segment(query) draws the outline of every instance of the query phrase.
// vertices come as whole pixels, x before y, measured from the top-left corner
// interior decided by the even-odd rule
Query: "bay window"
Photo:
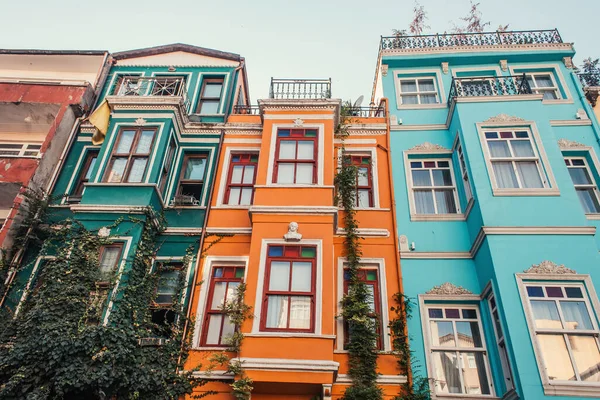
[[[600,213],[600,205],[598,195],[598,189],[585,158],[579,157],[569,157],[564,159],[580,202],[586,214]]]
[[[411,189],[414,202],[414,206],[416,214],[454,214],[458,213],[458,203],[452,169],[452,165],[450,160],[442,160],[428,159],[420,160],[410,159],[410,173]]]
[[[253,153],[247,154],[232,154],[227,181],[227,186],[224,203],[230,205],[249,205],[253,203],[254,186],[257,172],[258,154]]]
[[[175,203],[178,204],[197,205],[202,198],[205,171],[206,169],[207,159],[206,155],[197,154],[199,155],[186,155],[184,158]]]
[[[155,129],[141,128],[124,128],[119,132],[116,144],[114,147],[104,179],[105,182],[121,182],[138,183],[143,181],[152,147],[156,131]]]
[[[500,359],[506,390],[507,391],[514,389],[514,385],[506,345],[506,343],[500,318],[495,296],[492,293],[488,298],[488,303],[492,319],[495,337],[499,353]]]
[[[281,184],[316,184],[317,172],[317,129],[279,129],[277,133],[275,164],[273,182]]]

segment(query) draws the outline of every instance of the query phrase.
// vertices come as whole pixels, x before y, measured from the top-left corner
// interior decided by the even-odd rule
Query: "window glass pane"
[[[577,367],[581,380],[589,382],[600,382],[600,354],[596,340],[593,336],[568,335],[568,337],[572,351],[575,363]]]
[[[490,150],[491,157],[511,157],[511,154],[508,145],[507,141],[501,140],[498,140],[494,141],[488,141],[488,145]]]
[[[116,147],[115,153],[120,154],[129,154],[135,135],[136,131],[124,130],[126,131],[122,131],[118,140],[117,149]]]
[[[577,287],[564,287],[565,291],[568,298],[583,298],[583,294],[582,293],[581,288]]]
[[[431,91],[435,91],[435,89],[433,79],[422,79],[418,81],[419,89],[420,92]]]
[[[204,98],[208,97],[212,98],[216,98],[221,96],[222,86],[223,86],[222,82],[207,82],[204,89],[203,96]]]
[[[534,286],[530,286],[528,287],[527,288],[527,292],[529,297],[544,297],[543,287]]]
[[[520,161],[521,162],[516,162],[516,166],[523,188],[542,188],[543,185],[536,162]]]
[[[127,182],[138,183],[142,181],[146,166],[147,160],[146,158],[137,158],[133,160],[131,169],[128,177]]]
[[[435,195],[437,207],[438,214],[449,214],[457,212],[453,190],[436,190]]]
[[[229,303],[235,299],[236,292],[238,287],[240,284],[240,282],[229,282],[227,289],[226,298],[226,302]]]
[[[529,140],[512,140],[511,143],[515,157],[534,157],[535,155],[533,149]]]
[[[231,205],[239,205],[240,203],[240,194],[241,190],[238,186],[238,188],[231,188],[229,194],[228,204]]]
[[[312,263],[308,262],[293,262],[292,267],[292,284],[291,291],[298,292],[310,292],[311,290]]]
[[[418,96],[416,95],[402,95],[401,98],[402,104],[418,104]]]
[[[434,352],[433,357],[434,379],[436,391],[438,393],[462,393],[462,390],[460,376],[460,368],[457,356],[455,352]]]
[[[367,186],[369,185],[368,168],[358,168],[357,171],[357,185],[360,186]]]
[[[449,169],[437,169],[432,171],[434,184],[436,186],[452,186],[452,181],[451,174]]]
[[[290,319],[289,328],[294,329],[309,329],[311,320],[311,301],[310,297],[302,296],[291,296],[290,301]]]
[[[593,328],[588,311],[584,301],[560,301],[561,308],[565,322],[565,329],[587,329],[591,330]]]
[[[316,248],[312,247],[303,247],[301,251],[301,257],[307,257],[314,258],[316,255]]]
[[[367,190],[358,190],[358,207],[370,207],[370,200],[369,191]]]
[[[251,188],[246,188],[242,189],[241,194],[240,205],[250,205],[252,202],[252,197],[253,189]]]
[[[542,328],[561,329],[562,327],[555,301],[542,301],[536,300],[531,302],[531,304],[536,326],[538,328]]]
[[[574,184],[578,185],[583,184],[592,184],[592,181],[588,173],[586,168],[568,168],[569,172],[569,173]]]
[[[544,91],[540,91],[543,95],[543,100],[553,100],[558,98],[555,90],[542,90]]]
[[[246,166],[244,170],[243,183],[246,184],[252,184],[254,180],[254,171],[255,167],[253,166]]]
[[[279,146],[279,159],[283,159],[287,160],[296,158],[296,141],[281,140]]]
[[[485,367],[484,356],[482,353],[476,352],[478,353],[461,353],[463,371],[463,377],[467,395],[468,394],[490,394],[490,390]]]
[[[283,256],[283,247],[281,246],[269,246],[268,253],[269,256],[272,257],[279,257]]]
[[[203,100],[201,104],[200,113],[202,115],[209,115],[218,114],[219,103],[221,103],[217,100]]]
[[[546,287],[547,296],[553,298],[560,298],[564,297],[562,292],[562,288],[560,287]]]
[[[429,309],[429,311],[428,313],[430,318],[443,318],[443,314],[442,309]]]
[[[188,158],[184,175],[184,179],[189,180],[203,180],[206,164],[206,158],[195,157],[193,158]]]
[[[544,87],[553,87],[553,83],[551,77],[548,75],[538,75],[534,77],[537,85],[537,87],[543,88]]]
[[[84,178],[85,180],[89,180],[91,176],[92,171],[95,165],[97,158],[97,156],[93,156],[90,161],[88,168],[85,173]]]
[[[138,142],[136,148],[135,153],[140,154],[146,154],[150,153],[150,150],[152,142],[154,135],[154,131],[142,131]]]
[[[432,341],[433,346],[455,347],[456,346],[453,327],[452,322],[446,321],[430,321],[430,325]]]
[[[102,274],[114,272],[113,271],[115,268],[119,258],[121,249],[117,247],[106,247],[102,252],[102,257],[100,261],[100,271]]]
[[[476,319],[477,317],[477,315],[476,310],[472,309],[462,309],[462,313],[463,319]],[[493,302],[493,299],[492,300]]]
[[[211,310],[220,310],[224,304],[226,291],[227,287],[227,282],[215,282],[214,284],[213,295],[211,303]]]
[[[445,309],[445,314],[446,318],[453,318],[457,319],[460,318],[460,313],[458,309]]]
[[[369,293],[369,309],[371,313],[375,313],[376,312],[375,293],[374,285],[370,284],[368,285],[367,286],[367,290]]]
[[[433,195],[432,191],[426,191],[416,191],[414,192],[416,211],[417,214],[434,214],[435,210],[433,200]]]
[[[234,184],[239,184],[242,182],[242,178],[244,166],[238,165],[237,165],[233,167],[231,179],[231,183]]]
[[[518,188],[518,182],[511,162],[493,162],[492,164],[497,184],[499,188]]]
[[[410,92],[416,92],[417,90],[416,80],[405,80],[401,82],[401,92],[405,93]]]
[[[290,266],[290,262],[282,261],[272,261],[271,263],[269,285],[269,291],[285,291],[289,290]]]
[[[221,344],[229,344],[232,337],[235,331],[235,327],[228,316],[223,316],[225,320],[223,322],[223,327],[221,337]]]
[[[268,296],[268,302],[267,307],[268,309],[266,321],[266,328],[287,328],[288,306],[288,296],[272,296]]]
[[[413,170],[412,173],[413,186],[432,186],[430,173],[429,170]]]
[[[219,341],[220,337],[221,323],[223,316],[219,314],[213,315],[210,316],[208,323],[206,342],[207,345],[216,345],[220,344]]]
[[[478,323],[474,321],[472,322],[456,322],[456,327],[458,339],[458,347],[482,347],[482,342],[479,330]]]
[[[107,182],[121,182],[125,169],[127,162],[127,158],[115,158],[113,160],[111,169],[108,175]]]
[[[576,380],[563,335],[556,335],[538,334],[537,337],[548,376],[550,380]]]
[[[600,210],[600,205],[594,189],[590,188],[581,189],[577,188],[576,191],[579,199],[584,209],[585,213],[598,213]]]
[[[174,297],[177,293],[179,285],[179,271],[167,271],[161,272],[158,284],[157,292],[157,296],[156,303],[162,304],[173,303]]]
[[[313,164],[311,163],[309,164],[297,164],[296,171],[296,183],[301,184],[313,184]]]
[[[312,141],[299,141],[297,144],[298,148],[298,152],[297,159],[304,160],[312,160],[314,157],[314,142]]]
[[[437,103],[436,95],[434,94],[428,94],[426,95],[420,95],[421,104],[433,104]]]
[[[295,164],[287,163],[280,163],[278,166],[277,183],[294,183],[294,170]]]

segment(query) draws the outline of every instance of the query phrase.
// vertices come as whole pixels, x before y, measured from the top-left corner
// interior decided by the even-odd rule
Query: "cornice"
[[[381,51],[381,57],[400,55],[406,56],[409,55],[436,54],[451,53],[480,53],[487,52],[510,51],[520,52],[536,50],[543,51],[553,50],[574,51],[572,43],[537,43],[535,44],[503,45],[489,45],[463,46],[441,47],[409,48],[411,49],[385,49]]]

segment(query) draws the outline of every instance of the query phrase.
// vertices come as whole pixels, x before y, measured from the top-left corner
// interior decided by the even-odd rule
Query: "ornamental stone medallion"
[[[440,145],[431,143],[429,142],[425,142],[423,143],[415,146],[409,149],[409,150],[414,151],[437,151],[444,150],[442,151],[447,151],[451,150]]]
[[[110,229],[106,227],[103,227],[98,230],[98,236],[104,238],[110,236],[111,231]]]
[[[570,149],[583,148],[587,147],[586,145],[578,142],[562,138],[558,140],[558,144],[561,149]]]
[[[576,271],[568,268],[563,265],[558,265],[551,261],[545,260],[539,264],[535,264],[531,266],[531,267],[524,271],[524,273],[529,274],[576,274]]]
[[[444,295],[448,296],[459,295],[472,295],[472,292],[460,286],[457,286],[449,282],[447,282],[440,285],[434,287],[425,294],[434,295]]]
[[[500,114],[498,115],[490,118],[484,121],[484,123],[496,123],[515,122],[523,122],[526,120],[524,119],[519,117],[507,115],[508,114]]]

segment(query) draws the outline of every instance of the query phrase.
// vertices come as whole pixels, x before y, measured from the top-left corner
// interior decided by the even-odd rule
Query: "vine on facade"
[[[334,181],[337,190],[336,203],[342,207],[344,212],[343,220],[345,232],[344,244],[346,259],[346,273],[348,281],[348,291],[343,297],[341,302],[342,310],[341,315],[348,327],[348,342],[347,346],[349,357],[348,372],[353,384],[346,389],[343,399],[348,400],[382,400],[382,390],[377,384],[377,342],[378,338],[375,319],[370,308],[371,295],[366,284],[360,280],[359,275],[361,253],[360,238],[357,233],[358,225],[355,208],[356,196],[356,183],[358,168],[347,161],[344,141],[348,134],[348,126],[351,121],[352,109],[351,105],[348,101],[340,109],[340,120],[335,133],[336,138],[341,140],[341,155],[340,166]]]

